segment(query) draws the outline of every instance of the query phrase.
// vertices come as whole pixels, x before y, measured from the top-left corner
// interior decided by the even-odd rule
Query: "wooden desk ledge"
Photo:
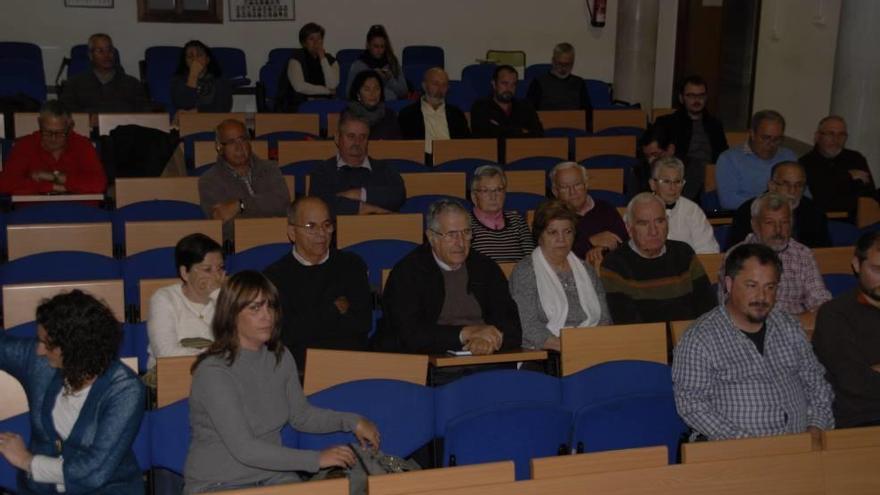
[[[490,355],[472,356],[431,355],[429,358],[430,365],[437,367],[462,366],[527,361],[535,361],[546,360],[548,357],[548,352],[544,350],[521,349],[512,351],[501,351]]]

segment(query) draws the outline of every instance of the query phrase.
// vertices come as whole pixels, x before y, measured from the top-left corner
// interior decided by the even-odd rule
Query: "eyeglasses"
[[[785,136],[759,135],[756,137],[762,142],[770,144],[778,144],[782,142]]]
[[[685,98],[694,99],[706,99],[707,97],[707,93],[703,92],[705,93],[686,93],[684,94]]]
[[[677,187],[683,186],[687,182],[683,179],[678,179],[674,180],[658,178],[652,179],[662,185],[671,185]]]
[[[504,193],[506,189],[505,187],[500,187],[498,188],[480,188],[474,189],[475,192],[482,195],[490,196]]]
[[[574,184],[566,185],[557,185],[556,187],[559,191],[569,193],[576,191],[583,190],[587,187],[585,182],[579,182]]]
[[[242,146],[249,142],[249,138],[246,136],[240,136],[226,141],[222,141],[219,143],[223,146],[237,145]]]
[[[43,137],[48,138],[55,139],[64,138],[68,135],[70,131],[69,129],[60,130],[54,130],[40,129],[40,132]]]
[[[786,181],[772,180],[773,184],[779,187],[784,187],[788,189],[798,190],[802,189],[806,186],[805,182],[790,182]]]
[[[471,240],[473,236],[473,230],[468,228],[468,229],[459,230],[453,231],[448,231],[444,233],[431,229],[431,233],[432,232],[447,242],[452,242],[458,239]]]
[[[325,221],[321,223],[313,222],[309,222],[305,224],[290,224],[296,227],[301,228],[305,230],[307,234],[312,235],[318,235],[323,232],[329,234],[335,232],[335,224],[330,221]]]
[[[825,137],[842,138],[847,138],[849,133],[845,132],[820,131],[819,134]]]

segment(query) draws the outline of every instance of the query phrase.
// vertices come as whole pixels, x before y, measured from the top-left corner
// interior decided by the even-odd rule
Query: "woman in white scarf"
[[[571,252],[578,220],[578,215],[559,200],[552,200],[542,203],[536,211],[533,223],[533,232],[539,246],[516,265],[510,279],[510,291],[518,306],[522,327],[523,347],[559,350],[559,336],[561,328],[574,327],[585,327],[611,324],[604,290],[594,269]]]

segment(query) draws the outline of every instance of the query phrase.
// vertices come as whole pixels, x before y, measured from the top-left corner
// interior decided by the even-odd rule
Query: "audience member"
[[[323,27],[310,21],[300,29],[299,34],[300,49],[295,49],[286,69],[279,78],[278,91],[275,104],[275,112],[295,112],[301,103],[310,99],[335,97],[339,79],[339,66],[335,58],[325,51],[324,44],[325,31]]]
[[[334,466],[349,468],[358,462],[348,445],[337,445],[318,452],[284,447],[281,441],[281,429],[288,424],[296,430],[310,433],[353,432],[363,447],[379,448],[379,432],[372,422],[353,413],[343,413],[311,406],[302,391],[295,361],[281,342],[279,295],[272,283],[257,271],[242,271],[229,278],[220,291],[213,323],[214,343],[193,365],[191,394],[189,398],[191,438],[185,466],[185,494],[228,489],[264,486],[301,481],[301,473],[316,473],[319,469]]]
[[[308,348],[367,350],[367,338],[372,322],[372,296],[365,264],[356,254],[329,249],[335,228],[328,207],[321,198],[304,196],[293,202],[288,209],[287,235],[293,244],[292,250],[267,268],[264,275],[278,288],[281,305],[281,338],[293,356],[299,369],[305,369],[305,355]]]
[[[705,164],[717,162],[720,154],[729,148],[722,123],[708,112],[706,107],[708,86],[705,80],[699,76],[690,76],[684,80],[679,93],[678,100],[680,105],[675,113],[658,118],[654,125],[665,128],[672,140],[676,156],[685,164],[685,177],[686,182],[682,196],[697,202],[705,184]]]
[[[815,317],[815,312],[822,304],[831,299],[830,293],[826,288],[811,249],[791,238],[793,216],[789,199],[781,194],[768,192],[755,199],[751,206],[751,219],[752,231],[741,244],[763,244],[775,251],[782,264],[783,269],[780,273],[776,298],[779,310],[795,316],[801,316],[806,322]],[[726,295],[726,285],[719,283],[720,302],[724,302]],[[724,280],[723,267],[718,280]]]
[[[554,46],[551,62],[551,70],[536,77],[531,81],[526,98],[530,101],[536,110],[585,110],[587,129],[591,128],[592,108],[584,79],[572,73],[575,59],[575,48],[569,43],[563,42]]]
[[[626,227],[631,239],[619,248],[606,255],[602,264],[601,275],[612,320],[617,324],[687,320],[694,319],[713,308],[716,304],[709,280],[702,265],[691,247],[685,242],[667,239],[668,223],[664,201],[657,196],[646,192],[637,194],[629,203],[625,215]]]
[[[767,191],[785,196],[789,200],[793,213],[792,237],[802,244],[812,248],[819,247],[827,247],[832,245],[825,212],[815,204],[813,200],[803,194],[806,188],[806,180],[803,166],[797,162],[787,161],[775,164],[771,170],[771,178],[767,184]],[[751,222],[751,206],[756,198],[752,198],[740,206],[735,212],[729,239],[730,246],[740,242],[752,231]]]
[[[401,139],[401,133],[396,113],[385,104],[384,98],[383,83],[379,74],[372,70],[363,70],[357,74],[350,85],[349,102],[346,111],[366,120],[369,124],[369,137],[374,140],[391,139]]]
[[[18,493],[144,493],[143,474],[131,449],[144,416],[145,394],[138,376],[116,358],[123,333],[119,322],[107,306],[84,292],[74,290],[41,302],[36,311],[36,338],[16,338],[0,330],[0,369],[19,380],[29,400],[30,438],[28,442],[15,432],[0,432],[0,455],[18,470]]]
[[[375,71],[381,78],[384,89],[383,93],[384,101],[389,101],[406,98],[408,91],[407,82],[400,63],[394,52],[390,39],[383,25],[372,25],[368,31],[366,37],[366,47],[362,54],[352,63],[348,73],[348,79],[345,94],[351,94],[352,82],[360,72],[367,70]]]
[[[225,276],[225,269],[222,246],[205,234],[195,233],[184,237],[175,245],[175,265],[181,281],[159,289],[151,296],[147,324],[149,351],[148,367],[153,369],[159,357],[190,356],[199,354],[213,342],[211,326],[215,310],[217,294]]]
[[[675,145],[672,141],[668,132],[665,128],[651,124],[644,132],[639,139],[638,143],[639,155],[639,163],[634,172],[635,177],[637,182],[638,192],[650,191],[650,180],[652,176],[652,166],[660,158],[675,157]]]
[[[880,425],[880,322],[880,231],[863,234],[856,244],[852,267],[858,278],[858,287],[839,296],[821,306],[818,312],[812,343],[817,357],[827,370],[827,378],[831,384],[835,395],[833,407],[836,426],[840,428]]]
[[[213,56],[209,47],[197,40],[191,40],[184,45],[177,68],[171,82],[171,92],[172,104],[176,110],[192,110],[202,112],[228,112],[232,109],[233,97],[233,89],[228,80],[222,77],[222,70],[218,62]]]
[[[365,118],[345,111],[340,118],[335,139],[338,151],[336,156],[316,166],[311,173],[310,194],[322,198],[331,208],[331,213],[337,215],[386,213],[398,210],[406,198],[405,186],[400,175],[394,167],[381,160],[370,159],[368,155],[369,123]]]
[[[518,76],[518,72],[511,65],[500,65],[495,70],[491,84],[492,93],[490,97],[477,100],[471,108],[471,121],[472,133],[475,138],[498,138],[539,137],[543,135],[543,128],[534,107],[528,100],[515,99],[515,94]]]
[[[817,131],[814,135],[814,148],[798,160],[805,168],[807,183],[815,203],[826,211],[844,211],[854,215],[859,195],[876,197],[876,187],[865,157],[857,151],[845,148],[848,136],[846,122],[841,116],[831,115],[820,120]]]
[[[785,161],[796,161],[796,157],[790,149],[780,146],[784,138],[785,121],[781,114],[772,110],[763,110],[755,113],[752,118],[748,141],[744,145],[728,149],[719,156],[716,169],[716,178],[719,198],[722,209],[735,210],[744,202],[760,194],[770,178],[772,165]]]
[[[90,36],[88,40],[88,50],[91,69],[71,77],[64,84],[59,98],[70,112],[87,112],[91,114],[121,112],[147,112],[151,110],[151,105],[144,88],[137,79],[126,74],[116,59],[116,54],[110,35],[97,33]],[[91,126],[97,125],[97,119],[93,117]]]
[[[691,200],[682,196],[683,187],[686,183],[684,177],[685,167],[677,157],[658,158],[653,164],[650,187],[654,194],[664,202],[666,208],[668,227],[668,239],[687,243],[698,254],[719,253],[719,244],[715,238],[713,229],[701,208]]]
[[[38,117],[39,130],[16,141],[0,175],[0,192],[7,194],[25,195],[30,194],[71,193],[77,194],[104,193],[106,186],[106,178],[104,170],[94,147],[88,138],[74,132],[74,122],[68,109],[58,100],[49,100],[43,104]]]
[[[825,370],[815,357],[797,321],[775,307],[776,295],[784,265],[773,250],[763,245],[745,244],[731,250],[725,262],[725,276],[721,281],[730,296],[724,303],[702,317],[689,328],[674,349],[672,374],[677,410],[682,419],[694,430],[690,440],[718,440],[811,432],[816,446],[820,437],[820,431],[834,428],[832,409],[833,391],[824,376]]]
[[[224,239],[232,239],[233,219],[240,218],[280,217],[285,215],[290,196],[287,186],[276,163],[258,158],[252,153],[248,131],[243,122],[229,119],[220,123],[216,129],[216,150],[218,154],[217,162],[206,173],[200,177],[198,181],[201,206],[207,217],[222,220]]]
[[[432,154],[432,145],[434,140],[470,138],[470,130],[464,113],[458,108],[446,102],[446,97],[449,87],[449,79],[445,71],[439,67],[434,67],[425,72],[422,85],[423,95],[420,100],[402,109],[399,115],[399,122],[403,139],[424,139],[426,154]]]
[[[510,291],[517,305],[522,326],[523,346],[527,348],[560,350],[560,332],[562,328],[575,327],[587,327],[612,324],[603,287],[594,268],[570,252],[575,236],[575,226],[579,218],[566,204],[558,200],[550,200],[541,204],[536,211],[533,226],[535,235],[538,240],[538,247],[516,265],[510,279]]]
[[[601,199],[591,197],[588,193],[589,176],[587,170],[582,166],[574,162],[560,162],[549,173],[553,195],[567,204],[580,218],[576,226],[576,235],[572,251],[580,258],[590,257],[586,260],[596,267],[600,263],[604,253],[615,249],[622,243],[629,239],[623,220],[615,207]]]
[[[497,262],[516,262],[534,251],[535,243],[528,226],[520,214],[514,211],[504,211],[507,182],[507,178],[502,168],[493,164],[480,166],[474,171],[470,186],[470,195],[474,206],[469,223],[474,234],[471,244],[473,249]]]

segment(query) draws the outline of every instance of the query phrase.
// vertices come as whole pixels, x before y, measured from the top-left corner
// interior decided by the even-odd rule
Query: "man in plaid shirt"
[[[705,438],[712,440],[811,432],[817,442],[821,430],[834,428],[832,409],[833,392],[825,377],[825,369],[817,360],[798,322],[788,314],[773,307],[784,264],[770,247],[758,244],[744,244],[730,251],[725,262],[725,276],[722,282],[728,295],[726,302],[697,319],[675,348],[672,375],[678,413],[693,430],[692,439]]]
[[[811,249],[792,238],[792,211],[789,199],[780,194],[769,192],[763,194],[753,201],[751,208],[751,222],[753,232],[742,242],[733,247],[749,243],[757,243],[765,245],[773,249],[781,261],[784,269],[776,293],[777,309],[792,315],[801,317],[801,321],[814,321],[818,307],[832,298],[825,285]],[[727,290],[725,284],[719,283],[719,304],[724,302]],[[718,280],[724,280],[726,263],[722,265]]]

